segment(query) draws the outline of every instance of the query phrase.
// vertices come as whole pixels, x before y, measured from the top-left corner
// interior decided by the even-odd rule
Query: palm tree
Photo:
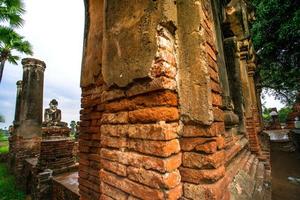
[[[0,0],[0,22],[6,22],[12,27],[18,27],[22,26],[23,22],[22,15],[23,15],[25,11],[24,9],[24,5],[22,0]]]
[[[0,83],[1,83],[4,66],[6,62],[7,61],[13,64],[17,65],[17,61],[20,60],[20,57],[12,54],[16,51],[20,53],[28,54],[31,55],[33,54],[31,45],[28,41],[24,40],[24,37],[15,32],[13,29],[6,27],[1,26],[0,31]]]

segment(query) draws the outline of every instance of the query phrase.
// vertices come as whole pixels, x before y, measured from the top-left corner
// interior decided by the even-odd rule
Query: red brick
[[[101,194],[100,199],[101,200],[116,200],[112,198],[111,197],[104,194]]]
[[[100,175],[101,180],[106,183],[122,190],[137,197],[147,200],[151,200],[155,199],[159,200],[160,199],[164,200],[164,195],[162,191],[150,188],[134,182],[126,178],[122,178],[111,173],[101,170]]]
[[[128,123],[128,112],[121,112],[117,113],[104,113],[101,120],[101,123],[106,124],[121,124]]]
[[[183,155],[183,162],[182,160],[183,166],[191,168],[217,168],[224,164],[225,155],[224,151],[219,151],[213,154],[207,154],[209,155],[199,153],[191,152],[184,152]]]
[[[104,148],[105,147],[122,148],[127,147],[127,139],[125,138],[116,137],[112,137],[101,135],[101,144]]]
[[[102,184],[101,182],[101,192],[106,195],[112,197],[113,199],[122,200],[127,200],[128,196],[129,195],[124,192],[118,189],[103,182]]]
[[[211,154],[211,153],[215,153],[216,152],[218,148],[217,147],[217,142],[212,141],[214,142],[210,142],[200,145],[199,145],[194,149],[197,151],[203,152]]]
[[[132,152],[124,152],[113,150],[111,150],[103,148],[102,150],[101,148],[101,157],[110,160],[115,161],[121,163],[125,165],[130,165],[136,167],[142,167],[146,169],[150,169],[158,171],[164,173],[173,171],[173,170],[178,168],[181,164],[182,159],[181,161],[182,156],[180,153],[169,157],[167,158],[161,158],[149,156],[144,155]]]
[[[216,140],[213,138],[201,138],[197,137],[199,138],[181,138],[180,141],[180,145],[182,150],[185,151],[189,151],[196,150],[197,148],[205,143],[210,142]]]
[[[126,166],[121,164],[117,162],[110,161],[105,159],[101,159],[100,163],[102,168],[106,169],[106,170],[114,173],[121,176],[127,176],[127,171],[126,173],[127,169]]]
[[[221,107],[222,105],[222,98],[220,94],[213,92],[212,93],[212,105],[215,106]]]
[[[218,83],[219,83],[219,76],[217,72],[213,69],[210,67],[208,67],[209,74],[212,80]]]
[[[226,167],[222,166],[216,169],[201,169],[203,170],[180,167],[180,173],[182,177],[182,181],[191,183],[198,184],[210,182],[215,182],[222,178],[225,174],[225,168]]]
[[[182,188],[182,184],[179,184],[178,186],[170,190],[165,191],[165,199],[170,200],[176,200],[181,199],[183,193]]]
[[[131,123],[147,123],[163,121],[171,122],[174,121],[178,121],[179,119],[179,113],[177,108],[169,107],[157,107],[155,108],[149,108],[141,109],[129,112],[129,119]]]
[[[211,58],[215,61],[217,60],[216,53],[212,47],[210,45],[206,43],[205,47],[206,49],[206,51]]]
[[[222,91],[220,86],[219,83],[216,82],[212,80],[210,82],[210,86],[212,91],[220,94],[221,92]]]
[[[176,139],[168,141],[152,141],[136,139],[134,140],[130,139],[129,141],[128,139],[128,148],[142,153],[153,155],[161,157],[168,157],[173,154],[178,153],[180,150],[180,145],[178,140]]]
[[[113,90],[107,91],[103,91],[101,94],[101,102],[111,101],[114,100],[119,99],[126,96],[125,95],[125,94],[123,90],[115,89]]]
[[[163,77],[156,78],[149,82],[137,84],[133,85],[131,88],[126,91],[126,95],[129,97],[141,94],[143,94],[155,91],[164,90],[175,90],[176,88],[176,81],[173,79],[172,79],[162,76]]]
[[[218,136],[216,142],[217,140],[217,145],[219,150],[224,148],[225,144],[225,140],[224,137],[223,137],[220,135]]]
[[[189,125],[185,125],[183,131],[183,136],[186,137],[195,137],[199,136],[206,137],[212,137],[217,136],[223,134],[225,130],[225,126],[223,122],[215,122],[210,126],[199,126]]]
[[[165,123],[160,123],[158,124],[145,124],[123,125],[102,125],[101,128],[101,134],[108,136],[108,135],[118,137],[127,137],[141,139],[162,140],[169,140],[174,139],[178,137],[179,125],[176,123],[167,124]]]
[[[145,96],[146,95],[140,96],[138,96],[132,99],[125,99],[118,101],[112,102],[105,105],[105,109],[106,111],[115,112],[127,110],[134,110],[140,108],[146,107],[163,106],[176,106],[178,105],[177,96],[174,92],[168,91],[163,91],[161,92],[151,93]]]
[[[96,192],[99,192],[100,190],[100,186],[94,183],[84,179],[80,178],[79,180],[79,184],[84,186]]]
[[[175,170],[169,173],[163,174],[149,170],[144,169],[142,168],[128,167],[127,171],[129,179],[157,189],[163,188],[170,189],[174,188],[175,187],[179,184],[180,184],[181,178],[180,174],[178,170]]]
[[[220,109],[217,107],[213,107],[213,111],[214,121],[223,122],[224,122],[224,111]]]
[[[183,188],[184,192],[184,196],[189,199],[196,199],[215,200],[219,200],[224,198],[225,196],[225,190],[226,186],[221,187],[219,187],[223,185],[215,184],[201,184],[197,185],[188,183],[184,183]]]

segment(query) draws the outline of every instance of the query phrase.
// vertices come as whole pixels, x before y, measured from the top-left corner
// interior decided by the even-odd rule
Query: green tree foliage
[[[252,27],[253,42],[259,58],[259,70],[262,80],[262,86],[281,100],[286,103],[292,103],[300,89],[300,8],[300,0],[251,0],[256,10],[256,20],[253,22]]]
[[[73,137],[76,133],[76,123],[73,119],[70,123],[71,130],[71,134]]]
[[[25,40],[22,36],[15,32],[14,28],[22,26],[23,22],[22,15],[25,11],[24,9],[24,5],[22,0],[0,0],[0,84],[1,82],[4,68],[6,61],[7,61],[13,64],[17,64],[17,61],[21,58],[13,53],[16,52],[32,55],[32,48],[29,42]]]
[[[23,2],[20,0],[0,0],[0,21],[2,22],[6,22],[12,27],[18,27],[22,26],[23,22],[22,15],[23,15],[25,11]]]
[[[287,119],[288,114],[292,112],[292,111],[291,107],[287,107],[289,106],[281,108],[278,112],[278,118],[280,123],[285,123]],[[262,112],[263,119],[266,123],[270,122],[272,119],[272,117],[270,115],[271,110],[272,110],[271,108],[267,108],[263,106],[263,114]]]
[[[270,112],[271,112],[271,108],[266,108],[264,105],[263,108],[263,114],[262,112],[263,119],[266,123],[267,122],[271,121],[271,117]]]
[[[1,27],[3,28],[0,28],[0,81],[1,83],[4,66],[6,62],[7,61],[13,64],[17,65],[17,61],[21,59],[20,58],[19,56],[13,54],[13,51],[18,51],[16,52],[32,55],[32,47],[30,43],[28,41],[24,40],[24,37],[23,37],[14,31],[13,29],[5,27]]]
[[[288,114],[292,112],[292,111],[291,107],[284,107],[278,111],[278,116],[279,120],[281,123],[285,123],[287,119]]]

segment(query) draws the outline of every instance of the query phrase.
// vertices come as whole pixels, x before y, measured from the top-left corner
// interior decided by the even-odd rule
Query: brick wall
[[[30,158],[37,157],[38,154],[39,156],[41,139],[40,137],[36,137],[28,139],[23,138],[19,136],[12,136],[12,141],[14,148],[12,151],[14,155],[13,160],[13,171],[17,178],[17,181],[20,186],[20,187],[25,188],[25,184],[26,176],[25,178],[22,170],[23,170],[25,162],[25,159]]]
[[[170,32],[166,26],[158,24],[156,37],[158,49],[149,72],[149,77],[136,79],[127,86],[122,88],[115,85],[108,87],[101,77],[94,76],[94,83],[82,86],[82,104],[79,141],[79,187],[81,200],[96,199],[186,199],[197,199],[218,200],[234,198],[239,199],[241,195],[234,192],[239,189],[239,185],[235,185],[235,178],[245,177],[247,183],[253,185],[249,200],[256,186],[253,182],[255,175],[260,176],[264,169],[262,164],[247,149],[249,143],[245,135],[238,135],[233,130],[225,129],[219,74],[217,61],[213,20],[210,1],[206,0],[193,4],[187,0],[177,2],[178,16],[182,21],[178,22],[178,26],[182,25],[191,18],[198,29],[183,38],[185,27],[178,27],[178,32]],[[256,135],[254,122],[251,118],[247,131],[251,135]],[[191,83],[186,91],[182,92],[182,79]],[[190,12],[191,16],[187,16],[186,8],[191,8]],[[180,71],[183,67],[187,67],[188,73]],[[202,113],[192,110],[200,108]],[[194,58],[191,62],[183,59]],[[196,117],[201,114],[206,117]],[[255,169],[260,169],[258,174]],[[188,26],[193,30],[194,26]],[[198,12],[196,15],[193,9]],[[193,17],[198,17],[198,21]],[[185,66],[189,64],[194,66]]]
[[[224,163],[224,153],[223,149],[224,145],[224,138],[220,135],[224,133],[224,116],[223,111],[219,108],[222,103],[220,92],[218,69],[216,62],[216,51],[213,34],[213,28],[209,12],[206,3],[202,3],[199,10],[202,20],[200,26],[203,31],[204,45],[202,51],[206,52],[206,56],[203,57],[203,62],[207,64],[210,78],[210,82],[214,120],[211,125],[189,124],[189,122],[185,123],[180,141],[183,156],[182,157],[182,166],[180,167],[180,171],[184,187],[184,197],[187,199],[195,199],[196,196],[195,191],[197,191],[200,196],[206,193],[210,190],[210,187],[206,187],[207,184],[216,182],[223,177],[225,172]]]
[[[151,80],[139,80],[135,82],[128,88],[106,87],[104,83],[91,88],[83,88],[82,106],[79,142],[80,161],[79,174],[80,191],[81,199],[120,199],[129,198],[152,199],[177,199],[182,195],[181,177],[178,169],[181,164],[180,146],[178,137],[179,125],[179,118],[178,101],[175,78],[176,74],[175,42],[173,37],[166,28],[159,26],[157,33],[158,50],[150,72]]]

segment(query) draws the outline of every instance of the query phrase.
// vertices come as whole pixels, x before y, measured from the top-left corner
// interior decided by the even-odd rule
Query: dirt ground
[[[275,148],[276,144],[272,143],[271,148],[271,154],[272,176],[272,200],[300,200],[300,183],[294,183],[288,180],[288,177],[293,177],[300,178],[300,153],[296,152],[290,153],[281,151]]]

